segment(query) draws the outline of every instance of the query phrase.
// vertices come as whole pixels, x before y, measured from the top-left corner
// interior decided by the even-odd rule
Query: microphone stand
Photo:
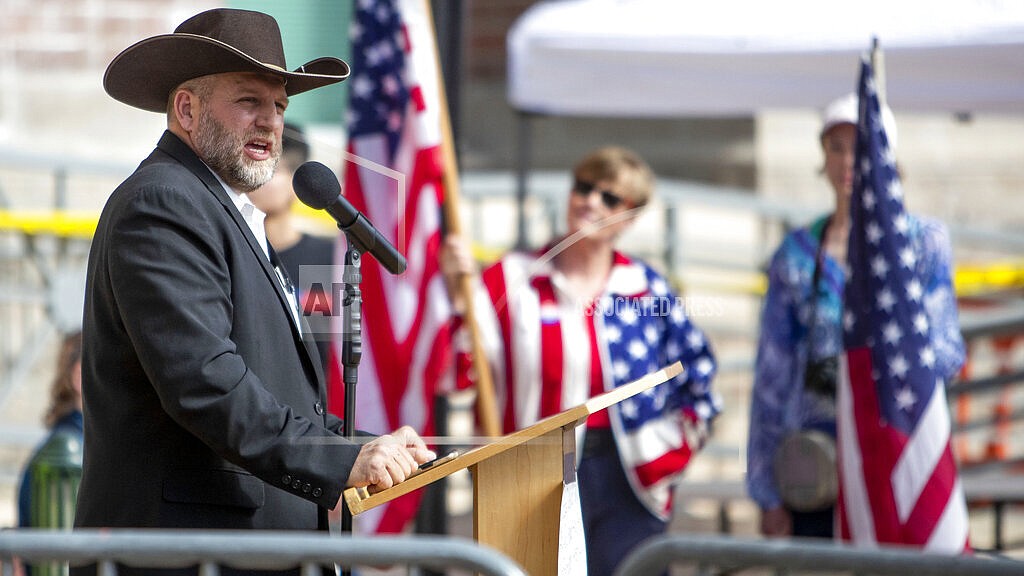
[[[358,366],[361,359],[361,334],[362,322],[361,313],[362,297],[360,288],[361,278],[361,256],[364,251],[361,243],[355,234],[351,235],[339,225],[346,236],[347,247],[344,259],[344,269],[342,279],[345,285],[342,305],[343,309],[343,335],[342,356],[344,391],[344,412],[343,433],[346,438],[355,439],[355,399],[358,376]],[[342,504],[341,531],[352,534],[352,515],[346,504]],[[351,574],[350,570],[343,568],[341,574],[347,576]]]
[[[346,225],[338,224],[339,229],[345,234],[347,247],[344,262],[343,280],[345,287],[343,302],[343,343],[342,350],[343,380],[345,388],[343,433],[346,438],[354,439],[355,402],[359,363],[361,358],[362,298],[360,289],[361,277],[360,267],[362,254],[373,248],[377,242],[376,231],[366,220],[364,215],[360,213],[355,220]],[[342,510],[341,531],[352,533],[352,515],[346,504]],[[341,576],[350,576],[352,571],[342,568]]]

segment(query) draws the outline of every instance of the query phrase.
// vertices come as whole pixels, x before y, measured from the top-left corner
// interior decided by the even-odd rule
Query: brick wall
[[[464,49],[466,68],[471,79],[480,80],[504,79],[506,64],[506,53],[505,44],[508,31],[513,22],[536,0],[469,0],[466,9],[466,45]]]
[[[223,3],[204,0],[4,0],[4,16],[0,21],[0,147],[11,147],[42,154],[69,154],[107,160],[136,158],[153,144],[161,123],[159,115],[133,110],[110,99],[102,90],[102,74],[110,60],[122,49],[143,38],[172,31],[175,26],[190,15]]]

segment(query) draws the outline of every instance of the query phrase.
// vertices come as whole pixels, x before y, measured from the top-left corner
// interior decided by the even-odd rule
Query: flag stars
[[[892,320],[883,327],[883,338],[886,343],[894,346],[898,344],[904,334],[895,320]]]
[[[358,75],[353,81],[352,86],[352,90],[356,97],[362,99],[367,99],[372,95],[374,88],[374,84],[372,80],[365,75]]]
[[[877,245],[883,236],[883,231],[880,226],[876,222],[872,221],[867,225],[866,232],[867,238],[870,243]]]
[[[638,339],[634,339],[629,344],[627,350],[630,356],[635,359],[643,359],[648,353],[648,346]]]
[[[882,151],[882,156],[884,161],[887,166],[891,167],[895,167],[896,163],[895,153],[887,144]],[[902,189],[900,189],[899,193],[902,198]],[[893,196],[894,198],[897,196]]]
[[[901,263],[905,268],[909,269],[913,269],[916,262],[916,256],[911,248],[908,246],[900,250],[899,255],[899,259]]]
[[[929,346],[926,346],[921,350],[919,359],[922,366],[929,368],[933,368],[935,364],[936,359],[936,355],[933,349]]]
[[[632,420],[636,419],[639,414],[639,410],[634,398],[629,398],[620,402],[621,412],[626,419]]]
[[[862,196],[863,207],[869,211],[873,209],[875,205],[876,201],[873,191],[869,186],[865,186]]]
[[[896,302],[896,298],[888,288],[884,288],[878,293],[877,304],[879,308],[887,312],[891,311],[892,308]]]
[[[388,130],[394,132],[398,131],[402,127],[403,115],[396,110],[389,113],[388,118]]]
[[[914,302],[920,301],[923,295],[923,288],[919,279],[913,277],[907,284],[906,288],[907,296]]]
[[[661,411],[664,407],[666,403],[666,399],[664,394],[657,393],[659,394],[652,394],[652,397],[650,401],[650,406],[652,410],[657,411]]]
[[[666,353],[669,359],[676,359],[680,357],[682,350],[678,343],[674,341],[671,341],[666,344]]]
[[[696,330],[692,330],[688,332],[686,337],[687,343],[690,349],[696,351],[701,349],[704,345],[705,341],[702,333]]]
[[[614,376],[617,381],[623,381],[628,377],[630,373],[629,364],[622,360],[613,361],[612,370]]]
[[[903,197],[903,192],[901,183],[898,179],[894,179],[889,182],[888,190],[888,194],[891,199],[896,200],[901,200]]]
[[[390,96],[394,96],[399,94],[401,87],[399,82],[394,76],[389,74],[383,77],[381,84],[382,84],[381,88],[384,93]]]
[[[892,375],[900,380],[904,379],[910,368],[909,362],[907,360],[902,354],[895,354],[889,363],[889,368]]]
[[[627,306],[623,307],[619,315],[619,319],[624,325],[629,326],[634,326],[637,322],[638,318],[636,310],[632,307]]]
[[[898,409],[909,413],[914,407],[917,402],[917,397],[912,388],[908,384],[895,392],[895,399]]]
[[[917,314],[913,319],[913,323],[914,327],[916,333],[922,335],[926,334],[929,328],[929,323],[926,315],[922,312]]]
[[[672,308],[670,315],[670,320],[673,325],[679,327],[683,326],[686,319],[686,314],[684,309],[681,305],[677,305]]]
[[[698,374],[702,376],[706,376],[710,375],[713,369],[713,364],[711,360],[706,357],[700,357],[696,362],[694,367]]]
[[[843,313],[843,322],[844,330],[848,332],[852,330],[855,325],[855,315],[850,311],[848,310]]]
[[[872,271],[875,276],[879,278],[884,278],[889,270],[889,266],[883,255],[879,254],[872,259],[871,264]]]
[[[380,66],[383,63],[387,61],[389,54],[386,43],[377,42],[364,52],[366,66],[372,68]]]
[[[361,38],[364,30],[361,24],[357,21],[353,21],[349,27],[349,32],[350,42],[354,44],[358,42]]]
[[[905,213],[899,213],[894,220],[894,225],[897,232],[902,235],[906,235],[909,229],[909,221]]]

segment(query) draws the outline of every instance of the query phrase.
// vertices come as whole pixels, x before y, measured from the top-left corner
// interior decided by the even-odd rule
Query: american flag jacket
[[[600,374],[605,392],[680,360],[685,370],[680,376],[611,407],[609,417],[622,464],[637,497],[654,515],[667,521],[672,510],[672,487],[707,437],[710,421],[720,412],[721,402],[710,386],[717,364],[705,334],[691,322],[682,300],[671,291],[666,279],[645,263],[616,252],[605,291],[595,302],[581,302],[567,291],[564,277],[551,266],[548,249],[533,253],[511,252],[483,272],[474,304],[483,343],[489,359],[501,419],[506,433],[528,426],[545,417],[583,403],[591,396],[591,375]],[[458,387],[472,387],[471,357],[465,330],[456,334]],[[580,442],[586,426],[577,428]]]

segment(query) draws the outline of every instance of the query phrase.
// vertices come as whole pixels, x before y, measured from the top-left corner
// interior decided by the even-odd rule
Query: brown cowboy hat
[[[342,60],[331,57],[318,58],[289,73],[286,66],[280,31],[276,19],[266,14],[253,11],[218,8],[195,15],[178,26],[172,34],[161,35],[142,40],[124,50],[112,60],[105,73],[103,83],[108,94],[126,104],[149,111],[165,112],[170,92],[187,80],[211,74],[234,72],[272,73],[286,79],[286,91],[289,96],[345,80],[350,74],[349,66]]]

